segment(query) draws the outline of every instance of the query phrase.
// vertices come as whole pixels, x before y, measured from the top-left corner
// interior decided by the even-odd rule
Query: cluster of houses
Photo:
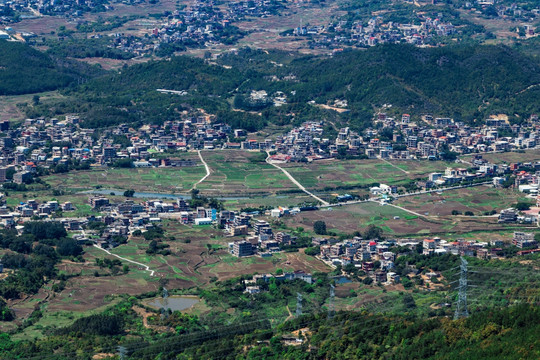
[[[372,12],[370,18],[358,19],[350,16],[339,18],[325,25],[300,25],[289,32],[293,36],[305,37],[309,39],[309,45],[313,47],[334,49],[335,52],[342,51],[344,47],[366,47],[386,43],[401,43],[406,42],[417,46],[438,45],[450,38],[456,39],[461,37],[473,35],[483,31],[482,29],[468,28],[464,31],[464,24],[454,25],[448,13],[430,13],[419,11],[413,11],[409,22],[397,22],[391,18],[385,19],[380,13]],[[540,8],[518,3],[503,4],[494,0],[472,0],[451,6],[462,7],[464,11],[470,12],[477,16],[498,17],[506,20],[515,22],[517,35],[523,38],[536,36],[534,24],[540,16]],[[412,7],[417,6],[421,3],[428,4],[436,4],[439,0],[426,0],[414,1],[407,1]]]
[[[270,0],[241,1],[228,3],[227,7],[217,6],[217,2],[213,0],[196,0],[185,9],[174,11],[161,21],[151,21],[156,25],[144,37],[135,35],[131,33],[112,33],[107,36],[111,39],[111,46],[115,48],[138,56],[156,53],[161,54],[157,51],[170,46],[173,52],[184,47],[198,47],[221,44],[231,45],[245,34],[231,24],[243,20],[247,17],[254,18],[258,17],[263,18],[276,14],[285,7],[284,3]],[[96,37],[102,37],[99,33]]]
[[[235,256],[242,257],[256,255],[263,257],[270,256],[274,253],[281,251],[281,247],[296,244],[296,237],[292,236],[288,233],[284,232],[280,232],[274,233],[269,223],[264,220],[256,220],[250,224],[250,216],[245,214],[238,214],[227,229],[231,236],[244,236],[243,240],[239,240],[229,243],[229,252]]]
[[[343,155],[385,159],[422,159],[435,160],[444,157],[448,151],[458,154],[477,154],[470,165],[479,169],[473,174],[467,174],[465,169],[447,169],[446,173],[432,173],[426,184],[442,185],[487,176],[494,177],[512,172],[517,176],[520,189],[533,193],[537,191],[538,177],[534,171],[538,171],[538,164],[492,164],[482,159],[481,153],[488,152],[517,150],[537,148],[540,143],[540,121],[535,114],[524,123],[511,125],[505,117],[487,119],[483,126],[473,127],[452,119],[425,115],[413,122],[407,113],[397,119],[384,113],[376,113],[375,127],[366,129],[360,134],[348,128],[342,128],[334,139],[324,136],[324,123],[320,121],[308,121],[282,135],[271,138],[261,138],[242,129],[234,129],[214,116],[203,114],[185,115],[178,121],[168,121],[161,125],[144,125],[137,129],[124,124],[106,130],[96,136],[94,129],[81,128],[79,117],[75,115],[67,116],[63,119],[27,119],[18,129],[10,129],[9,121],[0,121],[0,130],[4,135],[0,140],[0,182],[5,181],[9,173],[16,172],[11,178],[17,183],[29,183],[38,168],[76,163],[88,166],[102,166],[123,159],[132,159],[134,167],[180,166],[197,166],[199,161],[195,157],[165,158],[157,153],[206,149],[239,149],[251,151],[272,151],[271,162],[309,162]],[[496,181],[503,182],[502,176]]]
[[[403,23],[403,24],[390,21],[384,22],[383,18],[379,16],[375,16],[366,21],[356,20],[352,21],[342,20],[323,26],[299,26],[293,30],[293,36],[304,36],[310,38],[310,44],[316,47],[338,49],[343,46],[359,46],[363,47],[372,46],[385,43],[401,43],[405,42],[416,45],[438,45],[433,40],[442,37],[450,37],[460,32],[450,21],[445,21],[440,13],[440,18],[433,18],[420,16],[420,24]]]
[[[357,267],[361,269],[371,276],[372,274],[374,282],[391,282],[395,283],[399,282],[399,276],[391,271],[394,266],[395,254],[389,250],[396,242],[392,240],[379,241],[376,239],[363,239],[359,236],[352,239],[346,240],[340,242],[332,239],[320,238],[314,238],[311,245],[320,247],[320,253],[319,258],[330,266],[354,264]]]
[[[525,123],[512,125],[504,118],[489,118],[483,126],[472,127],[448,118],[442,118],[426,115],[414,122],[409,114],[403,114],[399,120],[384,113],[376,113],[375,127],[366,129],[361,135],[347,127],[340,129],[335,139],[324,136],[324,123],[320,121],[308,121],[280,136],[262,139],[242,129],[234,129],[214,116],[202,113],[197,115],[185,115],[178,121],[168,121],[161,125],[144,125],[137,129],[124,124],[103,131],[97,137],[94,130],[80,127],[80,118],[74,114],[63,119],[26,119],[18,129],[10,129],[9,121],[0,121],[0,130],[4,135],[0,140],[0,183],[9,180],[19,184],[30,183],[41,168],[56,170],[63,165],[63,172],[73,168],[103,167],[126,158],[133,167],[188,167],[200,165],[198,158],[187,154],[180,157],[164,157],[161,153],[170,153],[202,149],[239,149],[249,151],[271,151],[270,162],[308,162],[336,157],[343,155],[385,159],[440,159],[448,151],[460,154],[475,153],[474,157],[469,164],[475,169],[473,173],[464,168],[449,168],[443,173],[431,173],[427,179],[418,182],[419,186],[426,189],[438,186],[448,186],[477,179],[492,180],[495,187],[504,184],[509,174],[515,175],[515,187],[535,197],[538,193],[540,163],[493,164],[482,158],[484,152],[517,150],[537,148],[540,143],[540,122],[537,115],[531,116]],[[381,184],[373,193],[395,193],[398,188]]]
[[[212,0],[197,0],[186,9],[174,11],[171,18],[165,23],[156,28],[152,29],[151,38],[156,39],[155,46],[165,43],[178,43],[186,45],[227,42],[227,38],[230,34],[229,28],[233,22],[244,20],[247,16],[264,18],[277,13],[285,7],[283,3],[267,0],[243,1],[228,3],[227,8],[222,8],[215,6],[216,2]]]
[[[34,18],[47,15],[51,16],[80,17],[86,13],[93,12],[102,12],[114,9],[114,2],[121,2],[128,5],[137,5],[145,2],[145,0],[117,0],[113,1],[99,0],[19,0],[15,1],[5,1],[0,4],[0,8],[2,15],[1,20],[8,22],[15,22],[23,19]]]
[[[438,237],[421,240],[415,239],[390,239],[381,241],[377,239],[363,239],[359,236],[339,242],[335,239],[313,238],[312,245],[320,247],[320,254],[316,256],[329,265],[334,267],[338,265],[343,266],[351,264],[362,270],[375,282],[379,283],[394,284],[400,282],[400,276],[391,270],[395,267],[394,262],[399,255],[389,250],[396,246],[405,247],[417,251],[420,244],[424,255],[449,254],[464,256],[477,257],[483,259],[499,258],[504,257],[503,249],[511,244],[500,240],[488,242],[480,242],[460,240],[456,241],[445,241]],[[517,254],[524,255],[540,251],[538,244],[535,240],[534,233],[520,232],[515,232],[510,243],[520,249]]]
[[[32,199],[15,206],[13,210],[6,206],[5,194],[0,194],[0,224],[7,228],[13,227],[20,221],[30,218],[47,219],[53,217],[61,212],[68,212],[76,210],[71,202],[65,202],[61,204],[57,201],[48,201],[40,204],[37,200]]]
[[[299,279],[309,284],[312,284],[314,279],[313,280],[312,274],[305,272],[301,270],[297,270],[293,272],[287,272],[280,274],[258,274],[253,276],[252,279],[243,280],[243,282],[246,287],[244,291],[246,293],[253,295],[257,294],[261,292],[261,286],[256,284],[262,282],[269,283],[271,280],[276,281],[283,281],[287,280],[290,281]]]
[[[299,161],[308,161],[336,157],[342,154],[353,156],[361,155],[369,158],[394,159],[398,160],[409,159],[419,159],[436,160],[442,158],[449,151],[460,154],[499,152],[537,148],[540,143],[540,121],[535,114],[526,122],[520,125],[511,125],[506,118],[487,119],[483,126],[473,127],[449,118],[442,118],[426,115],[416,121],[411,121],[410,114],[403,114],[399,120],[384,113],[377,113],[375,121],[376,128],[369,128],[360,134],[348,128],[341,128],[335,140],[323,137],[323,122],[307,122],[291,130],[288,134],[277,138],[273,146],[267,147],[277,152],[271,159],[278,162]],[[478,155],[473,165],[479,167],[479,172],[490,175],[515,170],[506,166],[490,164]],[[463,177],[463,170],[447,170],[451,172],[431,181],[440,180],[446,175],[450,178]],[[517,166],[527,167],[525,163]]]
[[[513,21],[520,24],[516,29],[516,30],[520,36],[527,37],[535,36],[535,28],[530,24],[537,21],[538,17],[540,17],[540,8],[531,6],[525,3],[511,3],[505,4],[502,2],[494,0],[477,0],[475,1],[468,1],[463,4],[463,7],[468,10],[477,14],[484,14],[491,17],[500,18],[509,21]],[[533,1],[530,2],[539,5]]]
[[[5,182],[8,178],[17,183],[29,183],[39,167],[48,168],[60,165],[68,165],[73,162],[89,167],[106,165],[121,159],[131,159],[135,167],[187,167],[199,165],[196,160],[188,158],[179,159],[162,157],[155,158],[151,155],[158,152],[205,148],[213,149],[218,140],[225,145],[227,136],[232,131],[229,126],[222,124],[211,124],[208,116],[191,117],[181,122],[168,122],[162,126],[144,126],[137,130],[132,129],[125,125],[106,131],[98,137],[94,137],[94,130],[79,127],[79,116],[66,116],[65,120],[53,119],[27,119],[18,129],[10,129],[9,121],[0,121],[0,130],[5,136],[0,139],[0,182]],[[114,143],[118,136],[125,138],[128,143]],[[14,172],[12,177],[7,174]]]
[[[507,180],[507,175],[511,175],[515,177],[514,183],[511,185],[521,192],[529,194],[535,197],[538,195],[538,188],[540,177],[540,162],[517,163],[507,164],[494,164],[482,158],[482,155],[475,155],[472,161],[472,169],[448,167],[444,173],[440,172],[430,173],[426,181],[420,181],[419,185],[424,188],[431,188],[437,186],[450,186],[464,182],[469,182],[476,179],[491,178],[493,186],[500,187],[504,185]],[[527,171],[521,169],[529,169]]]
[[[37,200],[28,200],[19,204],[12,209],[5,205],[6,201],[4,194],[0,194],[0,223],[6,228],[14,228],[29,220],[57,221],[62,223],[68,231],[77,231],[82,233],[75,237],[82,242],[87,241],[92,241],[103,247],[114,247],[120,244],[118,237],[126,238],[135,231],[145,231],[161,223],[163,219],[173,219],[183,224],[193,226],[214,225],[222,229],[227,236],[244,239],[229,244],[231,253],[239,257],[255,255],[270,256],[274,253],[281,251],[280,246],[295,245],[296,237],[284,232],[274,233],[268,221],[254,218],[259,212],[248,213],[225,210],[218,211],[214,208],[198,206],[193,208],[182,198],[170,199],[148,200],[139,202],[131,198],[116,203],[107,197],[99,195],[91,195],[87,201],[94,211],[94,215],[82,217],[70,216],[69,212],[76,210],[71,201],[60,204],[56,201],[48,201],[40,204]],[[102,222],[105,230],[100,238],[93,237],[94,232],[86,225],[92,222]],[[267,212],[267,215],[276,217],[301,211],[297,209],[280,208]],[[313,207],[303,209],[313,210]]]
[[[518,209],[512,208],[503,209],[498,216],[498,223],[507,224],[517,223],[524,224],[529,224],[540,223],[540,197],[536,197],[536,207],[529,210],[523,211],[519,211]]]

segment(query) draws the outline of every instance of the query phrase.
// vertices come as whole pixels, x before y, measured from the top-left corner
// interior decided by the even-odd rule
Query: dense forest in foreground
[[[537,100],[540,96],[540,66],[536,59],[504,46],[459,45],[436,48],[419,48],[408,45],[383,45],[364,50],[346,51],[331,57],[302,56],[298,54],[275,51],[269,53],[245,48],[223,55],[214,62],[182,56],[135,65],[96,78],[78,87],[70,87],[64,91],[66,99],[49,102],[28,109],[28,116],[57,115],[68,112],[81,113],[86,126],[95,128],[127,122],[154,123],[177,119],[180,111],[192,108],[201,108],[233,126],[255,131],[271,123],[283,125],[314,119],[327,119],[359,129],[369,126],[373,113],[385,104],[392,104],[387,112],[398,114],[406,112],[417,116],[428,113],[449,117],[472,124],[480,123],[491,114],[507,113],[513,122],[519,122],[540,111]],[[348,112],[340,113],[315,106],[311,103],[333,105],[335,100],[346,100]],[[248,98],[253,90],[266,90],[268,101],[252,101]],[[280,92],[286,95],[286,105],[274,107],[272,98]],[[185,95],[158,93],[157,89],[185,91]],[[242,111],[231,111],[235,107]]]
[[[308,315],[295,318],[273,328],[267,319],[204,329],[196,316],[174,312],[166,319],[167,325],[177,329],[182,335],[167,333],[152,335],[140,325],[132,309],[133,299],[124,301],[102,314],[79,319],[73,325],[59,330],[44,339],[20,342],[14,341],[6,334],[0,335],[0,359],[46,358],[51,359],[91,359],[96,354],[117,354],[119,344],[124,347],[126,359],[358,359],[508,359],[538,359],[540,355],[540,311],[537,306],[519,305],[504,309],[488,309],[474,314],[468,318],[457,320],[441,317],[422,319],[411,316],[388,316],[354,312],[338,312],[333,318],[327,318],[326,314]]]

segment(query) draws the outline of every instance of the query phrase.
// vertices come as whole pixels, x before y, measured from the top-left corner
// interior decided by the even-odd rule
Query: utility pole
[[[467,267],[468,263],[463,256],[461,258],[460,273],[459,285],[458,290],[459,290],[456,310],[454,315],[454,319],[465,318],[463,317],[468,317],[469,314],[467,308],[467,271],[468,271]]]
[[[297,296],[297,302],[296,313],[296,317],[298,317],[302,315],[302,296],[298,291]]]
[[[335,289],[334,285],[332,283],[330,290],[330,295],[328,307],[328,319],[332,319],[334,315],[335,308],[334,307]]]

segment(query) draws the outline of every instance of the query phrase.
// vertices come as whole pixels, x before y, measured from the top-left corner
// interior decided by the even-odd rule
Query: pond
[[[339,276],[341,277],[334,277],[336,284],[344,284],[352,282],[351,280],[344,276]]]
[[[165,308],[163,309],[174,311],[180,311],[185,310],[190,308],[196,304],[200,301],[198,297],[174,296],[170,296],[166,298],[154,298],[149,300],[146,304],[151,307],[158,309]]]

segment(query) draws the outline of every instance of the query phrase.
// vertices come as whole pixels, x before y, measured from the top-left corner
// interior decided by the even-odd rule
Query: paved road
[[[150,276],[153,276],[155,271],[150,269],[149,266],[126,258],[124,258],[98,246],[99,245],[92,245],[95,247],[105,252],[110,255],[118,258],[124,261],[125,261],[144,267],[146,271],[150,272]]]
[[[266,162],[271,165],[280,170],[300,189],[304,192],[323,204],[323,206],[329,206],[330,204],[326,201],[318,197],[312,193],[310,192],[293,177],[288,171],[274,163],[273,164],[270,160],[270,154],[267,150],[267,155]]]

